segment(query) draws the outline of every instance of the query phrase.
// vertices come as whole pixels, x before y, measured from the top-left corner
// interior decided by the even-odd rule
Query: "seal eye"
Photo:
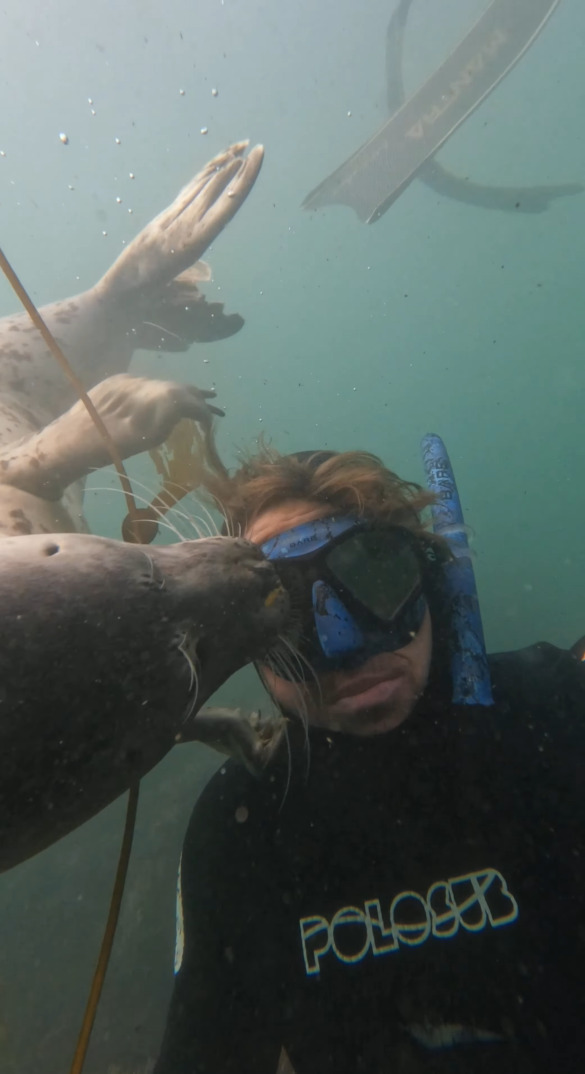
[[[45,556],[51,556],[56,554],[60,551],[60,547],[57,543],[52,543],[47,545],[43,547],[43,552]]]

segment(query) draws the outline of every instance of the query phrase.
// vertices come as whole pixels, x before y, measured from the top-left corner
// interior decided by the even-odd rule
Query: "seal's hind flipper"
[[[164,289],[159,300],[149,307],[148,318],[133,327],[132,332],[136,347],[151,351],[184,352],[195,342],[210,342],[227,338],[237,333],[243,327],[244,319],[238,314],[225,314],[223,303],[209,302],[199,290],[196,284],[211,280],[211,267],[200,261],[175,279]]]
[[[349,205],[364,222],[374,222],[385,212],[427,161],[513,67],[534,40],[561,0],[519,0],[514,5],[507,0],[493,0],[489,8],[436,72],[387,122],[374,136],[305,198],[302,208],[315,209],[335,203]],[[401,0],[394,25],[401,31],[408,10],[409,0]],[[392,103],[401,91],[401,81],[394,71],[392,86],[389,90]]]
[[[130,242],[98,284],[102,296],[112,294],[117,301],[127,300],[130,295],[153,293],[193,266],[236,213],[252,189],[261,168],[264,153],[263,146],[255,146],[244,156],[248,143],[240,142],[233,145],[210,161],[179,193],[171,205],[146,225],[140,233]]]

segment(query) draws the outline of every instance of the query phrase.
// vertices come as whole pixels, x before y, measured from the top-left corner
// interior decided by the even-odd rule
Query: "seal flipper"
[[[100,296],[113,299],[117,303],[125,303],[133,294],[152,300],[167,284],[196,263],[236,213],[252,189],[261,168],[264,152],[262,146],[254,146],[245,157],[248,142],[238,142],[213,158],[179,193],[173,202],[147,225],[127,246],[95,287]]]
[[[173,352],[186,351],[193,342],[210,342],[227,338],[237,333],[243,327],[244,319],[238,314],[225,314],[223,303],[209,302],[198,288],[197,284],[211,279],[211,269],[205,262],[199,262],[169,283],[160,296],[149,308],[148,318],[131,329],[135,346],[147,350]]]
[[[244,764],[253,775],[260,775],[272,759],[280,745],[285,733],[286,721],[283,717],[265,716],[258,710],[249,711],[238,708],[208,707],[199,710],[198,714],[183,724],[180,734],[176,736],[176,743],[197,741],[202,742],[219,752],[237,759]]]

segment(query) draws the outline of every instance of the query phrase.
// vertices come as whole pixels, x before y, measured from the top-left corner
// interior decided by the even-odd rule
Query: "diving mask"
[[[308,676],[300,669],[310,666],[316,673],[343,668],[347,670],[359,666],[374,654],[402,649],[411,642],[421,627],[427,606],[423,590],[423,554],[419,543],[410,530],[396,526],[380,526],[353,517],[330,517],[305,523],[275,536],[262,544],[261,549],[274,566],[290,596],[292,608],[301,632],[297,645],[301,659],[294,672],[286,673],[279,666],[278,675],[298,681]]]

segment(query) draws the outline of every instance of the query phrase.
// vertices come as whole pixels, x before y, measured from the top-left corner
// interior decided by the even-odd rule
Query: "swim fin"
[[[523,186],[509,186],[486,184],[473,181],[466,175],[460,176],[448,170],[435,156],[426,160],[416,173],[416,178],[442,197],[483,209],[527,213],[538,213],[546,211],[552,201],[560,197],[575,195],[584,191],[585,187],[578,183]],[[401,108],[406,98],[403,75],[404,41],[408,17],[413,0],[401,0],[389,19],[386,37],[386,89],[388,113],[390,117]]]
[[[302,208],[315,209],[338,203],[350,206],[364,222],[373,223],[388,209],[425,163],[507,74],[533,42],[561,0],[492,0],[490,6],[438,70],[391,117],[376,134],[305,198]],[[407,0],[402,0],[396,15],[403,18],[408,7]]]

